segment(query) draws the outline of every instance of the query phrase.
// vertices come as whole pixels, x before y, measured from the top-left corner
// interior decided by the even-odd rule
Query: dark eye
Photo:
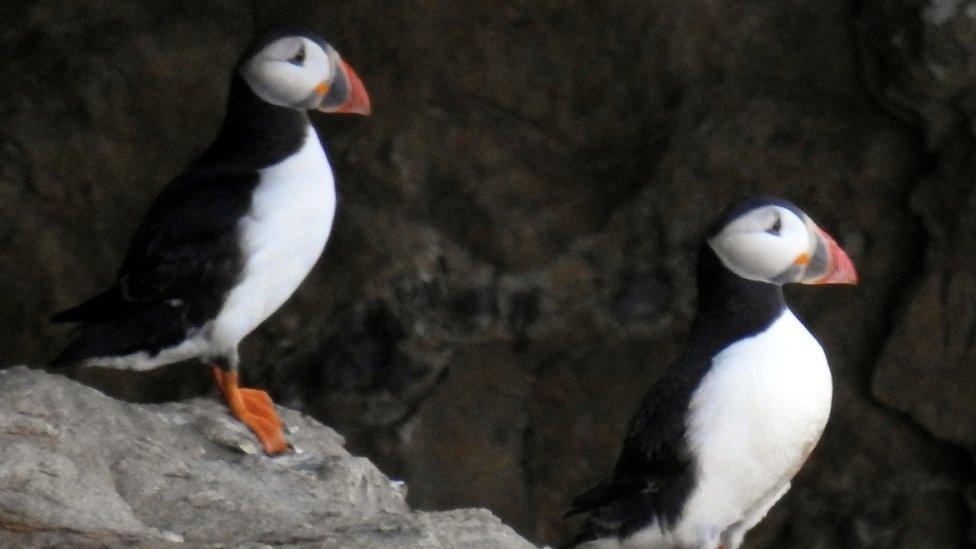
[[[306,54],[304,45],[302,45],[296,54],[288,60],[291,63],[300,66],[302,66],[305,60],[305,56]]]
[[[765,232],[776,236],[780,235],[782,227],[782,222],[781,217],[777,215],[773,224],[768,228],[767,228]]]

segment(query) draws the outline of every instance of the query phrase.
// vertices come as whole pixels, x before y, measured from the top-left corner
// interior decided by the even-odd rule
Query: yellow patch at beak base
[[[805,252],[798,255],[795,259],[793,263],[797,265],[805,265],[809,263],[811,259],[811,255]]]
[[[329,84],[327,82],[323,81],[315,87],[314,92],[319,96],[323,96],[327,94],[330,88]]]

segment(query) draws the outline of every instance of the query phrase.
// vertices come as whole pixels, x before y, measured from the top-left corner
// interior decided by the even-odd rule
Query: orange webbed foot
[[[246,409],[253,415],[266,419],[274,425],[280,428],[284,425],[278,416],[275,409],[273,402],[268,393],[262,390],[245,388],[238,388],[244,402]]]
[[[277,455],[287,450],[289,446],[284,436],[283,423],[278,416],[270,396],[264,391],[254,389],[240,388],[238,374],[234,372],[226,372],[214,365],[212,371],[216,384],[234,416],[253,431],[268,455]]]

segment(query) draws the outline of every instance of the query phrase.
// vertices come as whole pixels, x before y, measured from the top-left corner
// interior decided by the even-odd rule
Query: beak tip
[[[833,261],[833,271],[831,274],[835,283],[853,285],[857,285],[859,281],[859,277],[856,269],[853,263],[849,257],[840,247],[836,246],[832,251]]]
[[[853,263],[847,254],[838,245],[834,244],[831,253],[831,267],[827,274],[823,279],[823,283],[836,284],[857,285],[859,282],[859,276]]]
[[[365,96],[365,101],[363,105],[358,109],[351,112],[362,115],[366,116],[370,116],[372,112],[371,103],[368,97],[369,96]]]

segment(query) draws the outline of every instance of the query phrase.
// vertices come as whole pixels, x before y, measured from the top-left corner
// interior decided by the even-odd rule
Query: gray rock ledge
[[[158,405],[124,403],[66,378],[23,367],[0,370],[0,547],[269,547],[414,548],[525,548],[534,547],[485,509],[464,509],[442,512],[413,511],[405,502],[405,488],[385,477],[369,460],[348,454],[338,433],[297,412],[279,408],[297,452],[272,459],[261,454],[247,429],[232,419],[219,401],[204,398]]]

